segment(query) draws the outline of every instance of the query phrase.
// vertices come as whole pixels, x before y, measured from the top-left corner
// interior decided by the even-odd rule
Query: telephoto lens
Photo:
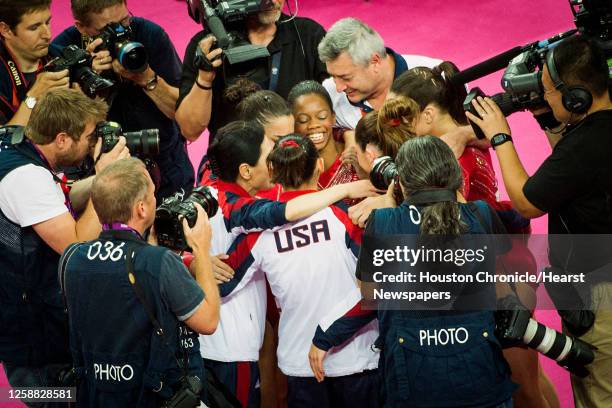
[[[496,329],[495,334],[505,347],[510,347],[522,344],[534,349],[555,361],[573,374],[585,378],[589,372],[585,366],[591,363],[594,359],[593,346],[575,337],[568,336],[542,324],[531,318],[531,313],[518,300],[515,296],[510,295],[498,300],[498,309],[495,314]]]
[[[149,129],[132,132],[123,132],[121,127],[118,123],[110,121],[105,121],[97,124],[95,131],[95,136],[102,139],[102,153],[109,152],[117,143],[122,135],[126,138],[126,144],[131,154],[142,156],[154,156],[159,154],[159,133],[158,129]]]

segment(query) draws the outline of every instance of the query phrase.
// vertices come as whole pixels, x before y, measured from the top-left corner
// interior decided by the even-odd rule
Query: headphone
[[[546,58],[546,64],[552,81],[556,89],[560,90],[562,94],[562,103],[565,109],[571,113],[582,114],[586,113],[592,105],[593,97],[589,90],[582,86],[576,85],[568,86],[561,80],[554,62],[554,47],[548,51]]]

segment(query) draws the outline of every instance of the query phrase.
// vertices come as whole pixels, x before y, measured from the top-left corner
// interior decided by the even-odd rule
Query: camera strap
[[[272,54],[271,61],[270,78],[269,85],[268,89],[276,93],[278,86],[280,74],[280,68],[282,56],[282,52],[280,50]]]
[[[70,187],[73,183],[68,181],[65,177],[61,178],[57,175],[43,153],[38,149],[34,143],[25,137],[23,126],[15,126],[11,136],[11,145],[22,154],[32,160],[35,164],[45,168],[50,172],[54,181],[59,184],[65,198],[65,205],[72,216],[76,221],[77,215],[73,207],[69,195]],[[30,145],[31,150],[24,146],[24,142]]]
[[[0,108],[7,118],[7,119],[13,116],[18,109],[22,101],[26,98],[26,94],[29,89],[29,84],[25,77],[18,67],[18,66],[10,52],[2,41],[0,41],[0,58],[10,74],[13,92],[12,98],[11,102],[0,96]],[[42,59],[36,72],[40,72],[43,68]]]
[[[147,315],[155,330],[156,335],[160,336],[160,337],[179,367],[183,372],[184,377],[187,378],[188,374],[188,359],[187,351],[183,349],[183,365],[177,358],[170,345],[164,331],[156,317],[151,305],[147,301],[142,288],[136,278],[135,271],[133,267],[133,259],[134,251],[133,246],[128,244],[128,248],[126,258],[126,267],[129,281],[132,286],[137,297],[144,308]]]

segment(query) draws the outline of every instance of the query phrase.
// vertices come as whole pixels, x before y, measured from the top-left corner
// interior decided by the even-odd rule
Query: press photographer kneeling
[[[69,313],[71,349],[76,374],[80,380],[77,395],[79,405],[85,406],[194,407],[199,405],[203,395],[204,370],[199,350],[198,333],[210,334],[215,331],[219,317],[219,294],[213,275],[209,252],[211,230],[206,212],[196,203],[197,219],[192,228],[183,220],[184,235],[195,256],[191,267],[195,276],[194,280],[178,256],[167,248],[156,246],[155,233],[151,232],[148,243],[144,238],[145,233],[154,223],[156,208],[153,183],[143,163],[137,159],[132,158],[115,162],[97,175],[92,187],[92,201],[104,230],[98,239],[69,246],[61,260],[60,275]]]
[[[506,189],[515,208],[525,217],[534,218],[548,213],[549,251],[550,262],[557,273],[568,274],[586,273],[587,280],[591,271],[612,263],[608,235],[598,235],[589,239],[585,235],[562,238],[564,234],[610,234],[612,230],[612,178],[612,139],[609,132],[612,127],[612,104],[608,90],[609,70],[604,53],[596,42],[582,36],[575,36],[565,40],[547,54],[542,73],[543,95],[556,119],[563,124],[563,135],[554,146],[551,154],[530,178],[526,172],[513,145],[508,124],[500,108],[489,98],[477,98],[473,104],[480,118],[468,112],[468,117],[482,129],[494,148],[500,164]],[[583,379],[571,376],[576,407],[603,407],[612,404],[612,378],[609,373],[612,362],[612,315],[610,308],[612,289],[609,275],[592,287],[582,306],[559,311],[566,330],[597,347],[594,361],[589,367],[590,375]],[[560,301],[568,300],[566,294],[556,295],[555,289],[546,285],[558,309]]]

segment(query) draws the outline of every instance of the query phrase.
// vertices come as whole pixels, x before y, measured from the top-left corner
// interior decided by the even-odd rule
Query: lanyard
[[[271,66],[270,77],[270,81],[268,89],[272,91],[276,92],[278,87],[280,73],[280,69],[282,54],[280,50],[272,55]]]
[[[126,231],[130,232],[143,241],[144,239],[140,233],[126,224],[117,222],[112,222],[114,223],[107,224],[103,224],[102,226],[102,230],[104,231],[117,230],[122,231]]]
[[[42,163],[52,174],[54,179],[60,186],[65,198],[65,203],[64,203],[71,215],[76,221],[77,215],[71,203],[69,194],[70,192],[70,188],[67,182],[67,178],[65,174],[62,174],[61,178],[56,175],[52,167],[40,149],[32,142],[28,139],[25,140],[30,144],[36,152],[42,161]]]
[[[12,117],[19,107],[21,103],[25,98],[30,85],[23,74],[20,70],[18,65],[14,60],[13,56],[7,48],[5,44],[1,43],[0,46],[0,60],[10,74],[13,92],[12,93],[12,100],[9,101],[2,97],[0,97],[0,108],[7,118]],[[37,69],[36,74],[42,70],[43,65],[41,60]]]

